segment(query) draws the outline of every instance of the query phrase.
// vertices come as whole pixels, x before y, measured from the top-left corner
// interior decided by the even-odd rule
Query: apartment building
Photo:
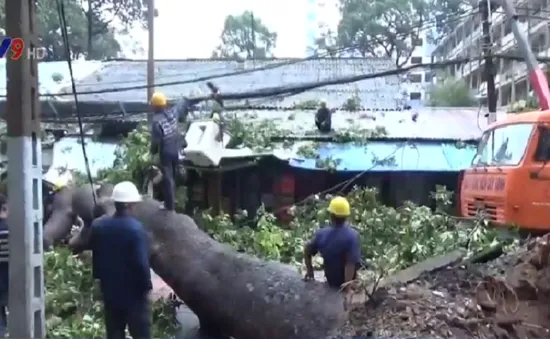
[[[467,17],[459,24],[452,34],[445,37],[435,48],[431,54],[437,62],[457,58],[478,57],[482,55],[482,38],[481,15],[477,13]],[[547,17],[550,10],[550,0],[521,0],[516,3],[516,8],[519,15],[520,28],[528,37],[533,51],[540,57],[548,57],[550,53],[550,22]],[[502,59],[496,59],[497,74],[495,80],[498,93],[498,105],[504,106],[521,99],[526,99],[531,90],[529,82],[525,63]],[[496,5],[492,8],[491,23],[491,33],[493,41],[493,53],[500,54],[520,55],[516,41],[512,32],[510,21],[505,16],[503,9]],[[486,95],[486,83],[483,75],[484,61],[475,61],[455,66],[450,69],[450,75],[465,79],[470,88],[482,95]]]
[[[412,103],[417,104],[424,102],[427,98],[427,94],[430,86],[434,83],[435,75],[431,70],[424,68],[418,68],[413,70],[404,76],[402,86],[407,95],[407,99]],[[434,45],[428,42],[428,32],[424,31],[419,35],[419,39],[412,42],[414,48],[410,57],[403,67],[406,67],[412,65],[431,62],[432,53],[435,47]]]

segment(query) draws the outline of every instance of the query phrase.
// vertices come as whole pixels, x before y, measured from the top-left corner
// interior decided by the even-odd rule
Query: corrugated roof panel
[[[483,117],[483,113],[477,108],[425,108],[403,111],[370,112],[366,111],[356,112],[336,111],[332,117],[332,128],[336,131],[343,131],[356,128],[361,129],[373,129],[377,127],[384,127],[388,133],[388,138],[476,140],[481,137],[483,129],[487,127],[487,119]],[[317,131],[314,122],[314,111],[308,111],[292,110],[288,111],[266,110],[251,110],[249,111],[225,112],[226,116],[235,116],[246,121],[257,120],[266,120],[274,121],[281,130],[290,131],[296,135],[310,135]],[[412,118],[417,115],[415,122]]]
[[[247,92],[265,88],[287,86],[333,79],[343,77],[370,74],[389,70],[394,67],[391,60],[374,58],[356,59],[326,59],[306,60],[248,61],[244,62],[213,60],[191,61],[156,61],[155,81],[157,84],[169,82],[187,81],[209,76],[231,73],[283,63],[283,66],[211,80],[224,92]],[[280,100],[260,99],[262,106],[292,108],[296,102],[325,98],[332,107],[341,107],[346,100],[355,95],[360,98],[362,106],[380,109],[394,109],[400,104],[396,101],[402,99],[399,76],[395,75],[382,78],[369,79],[351,83],[324,87]],[[147,65],[145,61],[115,61],[104,63],[102,69],[78,83],[76,88],[80,92],[99,90],[106,90],[118,87],[142,86],[146,84]],[[81,95],[80,100],[135,101],[146,101],[146,88],[126,91],[97,94]],[[174,99],[184,96],[191,96],[209,92],[204,82],[157,87],[170,98]]]
[[[325,164],[324,160],[331,159],[330,163],[337,164],[336,170],[353,172],[372,171],[384,172],[389,171],[423,171],[446,172],[456,172],[468,168],[476,152],[476,148],[471,146],[459,147],[452,143],[447,144],[427,143],[418,142],[409,144],[402,144],[387,142],[370,142],[367,147],[337,144],[328,144],[318,150],[319,159]],[[325,169],[319,168],[317,159],[300,159],[294,158],[289,161],[290,166],[307,169]],[[381,164],[380,161],[394,157],[395,163],[389,164]]]

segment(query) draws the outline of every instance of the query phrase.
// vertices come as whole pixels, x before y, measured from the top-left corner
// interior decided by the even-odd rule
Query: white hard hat
[[[136,186],[132,182],[128,181],[124,181],[119,183],[114,187],[112,195],[112,199],[116,202],[127,203],[133,203],[142,201],[142,198]]]
[[[320,100],[320,104],[323,105],[327,105],[327,100],[323,98],[323,99]]]

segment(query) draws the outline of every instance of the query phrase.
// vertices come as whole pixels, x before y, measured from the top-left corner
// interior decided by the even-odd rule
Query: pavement
[[[178,338],[187,338],[196,337],[200,326],[199,320],[195,314],[185,305],[177,307],[176,314],[176,318],[180,326],[178,333]],[[169,298],[173,291],[155,272],[151,270],[153,289],[152,295],[154,300],[157,300],[163,298]]]

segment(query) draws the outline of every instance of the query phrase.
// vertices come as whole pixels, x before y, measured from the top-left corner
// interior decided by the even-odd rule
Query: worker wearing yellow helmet
[[[152,96],[150,104],[154,113],[152,132],[151,154],[159,156],[161,170],[163,175],[162,190],[165,210],[173,211],[175,208],[175,181],[174,177],[179,160],[179,154],[184,146],[184,141],[179,129],[179,120],[181,115],[185,110],[185,104],[182,104],[183,100],[172,109],[167,109],[167,98],[163,93],[155,92]]]
[[[318,230],[311,241],[307,243],[304,249],[304,259],[306,267],[306,274],[305,279],[310,280],[314,279],[314,273],[312,263],[312,257],[318,253],[322,256],[324,264],[324,272],[329,286],[337,289],[341,289],[343,285],[349,287],[347,283],[355,279],[356,273],[361,261],[360,238],[358,232],[348,225],[347,220],[351,213],[350,205],[347,199],[340,196],[336,196],[330,202],[328,209],[330,216],[330,224]]]

